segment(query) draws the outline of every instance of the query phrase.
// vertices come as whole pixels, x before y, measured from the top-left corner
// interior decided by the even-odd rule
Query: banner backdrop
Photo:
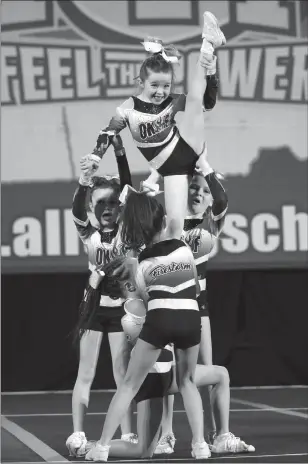
[[[229,197],[229,210],[224,231],[209,263],[213,268],[302,267],[307,265],[308,237],[307,192],[307,122],[308,74],[307,3],[296,1],[149,1],[118,1],[27,1],[27,9],[24,2],[12,1],[2,3],[2,45],[1,54],[2,136],[1,143],[2,161],[2,271],[7,272],[85,270],[86,258],[74,228],[70,212],[71,202],[78,176],[79,159],[93,147],[98,132],[109,120],[118,104],[136,91],[135,80],[144,55],[140,42],[147,36],[158,36],[168,43],[174,43],[184,55],[176,71],[176,90],[186,92],[198,55],[203,10],[210,10],[218,17],[228,41],[227,46],[217,50],[219,80],[219,99],[214,110],[204,114],[210,164],[225,175],[225,184]],[[147,164],[132,142],[129,132],[125,130],[122,135],[136,186],[147,173]],[[100,173],[116,173],[116,163],[111,149],[101,163]]]

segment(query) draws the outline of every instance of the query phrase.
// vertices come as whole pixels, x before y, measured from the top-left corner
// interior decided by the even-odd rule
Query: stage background
[[[1,217],[2,291],[2,390],[33,390],[72,388],[75,377],[78,353],[72,350],[69,335],[76,320],[77,309],[86,279],[86,256],[74,228],[70,208],[79,173],[79,158],[93,148],[98,132],[108,121],[118,104],[136,91],[135,80],[144,55],[140,42],[148,35],[160,36],[165,42],[176,44],[183,56],[176,70],[178,91],[186,91],[198,54],[203,11],[208,9],[218,16],[228,40],[227,46],[218,50],[219,98],[214,111],[204,113],[210,163],[225,176],[224,184],[229,195],[229,207],[224,230],[209,263],[209,287],[215,361],[228,366],[233,385],[295,383],[307,383],[307,367],[304,362],[307,345],[304,329],[307,325],[307,253],[308,249],[307,126],[308,73],[307,2],[291,1],[186,1],[176,2],[125,0],[116,2],[68,1],[2,1],[1,94],[2,99],[1,140],[2,212]],[[147,165],[125,129],[122,134],[136,187],[147,172]],[[113,381],[110,369],[108,347],[104,346],[94,387],[110,387]],[[116,173],[116,163],[111,149],[101,163],[100,173]]]

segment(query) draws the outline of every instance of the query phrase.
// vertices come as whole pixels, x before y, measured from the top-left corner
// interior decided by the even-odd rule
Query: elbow
[[[228,198],[226,194],[225,193],[216,201],[215,201],[212,207],[212,212],[214,217],[220,216],[223,212],[225,214],[228,208]]]

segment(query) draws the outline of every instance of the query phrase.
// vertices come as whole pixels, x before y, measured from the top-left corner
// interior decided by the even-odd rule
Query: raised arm
[[[224,224],[225,217],[228,207],[228,197],[223,187],[216,174],[209,164],[206,158],[205,153],[198,158],[197,166],[204,176],[208,186],[213,199],[212,208],[211,218],[213,222],[214,228],[213,232],[217,237],[221,231]]]
[[[111,144],[113,145],[117,162],[119,175],[120,179],[121,189],[123,189],[126,184],[132,186],[132,182],[131,175],[126,154],[125,148],[124,148],[122,139],[120,135],[117,135],[111,138]]]

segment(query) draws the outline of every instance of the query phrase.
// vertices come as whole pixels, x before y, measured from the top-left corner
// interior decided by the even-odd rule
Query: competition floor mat
[[[213,453],[211,458],[196,462],[235,463],[269,463],[276,462],[283,463],[308,462],[308,387],[302,386],[278,387],[247,387],[231,389],[230,431],[255,447],[255,453],[245,454],[217,455]],[[71,403],[71,392],[24,392],[20,393],[2,393],[1,463],[7,463],[86,462],[69,457],[65,444],[66,439],[72,432]],[[190,453],[191,434],[180,395],[176,395],[174,410],[174,432],[177,439],[175,451],[172,455],[155,457],[151,459],[110,459],[110,462],[190,463],[195,462]],[[85,431],[88,439],[99,439],[108,406],[113,393],[112,391],[92,391],[85,426]]]

